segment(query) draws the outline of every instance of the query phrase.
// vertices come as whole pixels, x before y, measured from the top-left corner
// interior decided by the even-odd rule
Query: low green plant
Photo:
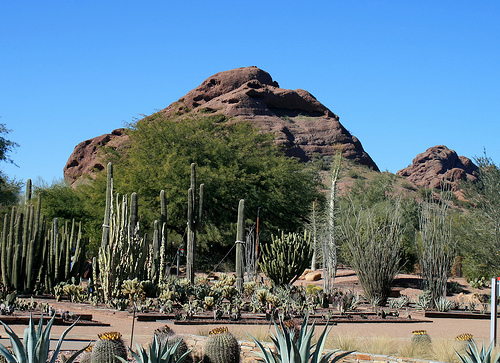
[[[450,311],[453,305],[452,302],[444,297],[440,297],[439,299],[436,299],[434,303],[435,303],[436,310],[440,312],[445,312]]]
[[[493,342],[487,349],[483,341],[482,345],[481,350],[479,350],[473,338],[467,341],[468,343],[465,354],[461,354],[455,351],[457,355],[462,363],[496,363],[500,362],[500,352],[492,361],[491,357],[491,353],[493,348]]]
[[[54,322],[55,316],[48,322],[44,331],[43,326],[43,314],[39,321],[38,327],[36,328],[32,317],[30,317],[29,326],[24,330],[23,343],[20,339],[10,327],[1,320],[0,323],[4,326],[5,332],[9,335],[11,346],[11,351],[0,343],[0,353],[5,357],[8,362],[25,363],[55,363],[62,344],[67,334],[75,325],[79,319],[78,319],[62,333],[53,352],[51,359],[49,361],[50,341],[50,332]],[[84,347],[66,359],[66,363],[72,363],[78,355],[88,347]]]
[[[306,316],[297,334],[294,329],[287,328],[281,319],[278,324],[274,323],[275,327],[276,335],[271,334],[271,338],[276,348],[276,353],[265,348],[261,342],[251,336],[261,351],[261,353],[255,353],[266,363],[290,362],[299,363],[304,363],[308,362],[313,363],[334,363],[353,352],[344,352],[336,356],[331,361],[330,359],[338,350],[332,351],[322,355],[327,335],[329,335],[328,323],[314,346],[312,343],[315,325],[314,321],[310,329],[307,328],[309,320]]]
[[[188,357],[191,351],[191,350],[185,352],[185,353],[178,357],[178,350],[181,344],[181,340],[177,341],[177,343],[169,346],[168,339],[166,341],[162,342],[158,336],[154,334],[154,341],[146,348],[141,348],[136,341],[137,352],[135,352],[129,348],[129,349],[136,363],[180,363],[185,361]],[[116,357],[123,363],[127,363],[127,360],[121,357]]]

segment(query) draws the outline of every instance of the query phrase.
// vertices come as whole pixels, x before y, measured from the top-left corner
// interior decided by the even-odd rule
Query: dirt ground
[[[355,336],[360,338],[385,337],[400,339],[408,339],[414,330],[426,330],[432,338],[447,338],[452,339],[462,333],[472,333],[477,342],[489,341],[490,329],[490,320],[464,319],[448,319],[444,318],[434,319],[424,318],[422,313],[412,312],[412,316],[428,320],[430,322],[420,323],[339,323],[333,327],[331,334]],[[62,349],[77,349],[96,339],[98,333],[113,331],[121,332],[127,344],[131,341],[131,336],[133,319],[130,313],[111,310],[103,306],[97,307],[87,304],[73,304],[66,301],[60,302],[53,300],[46,300],[58,311],[69,311],[75,314],[92,314],[94,321],[109,324],[109,326],[76,326],[69,332]],[[134,330],[134,338],[140,345],[151,341],[155,329],[160,328],[167,324],[178,334],[206,335],[209,330],[220,325],[175,325],[173,321],[164,321],[151,322],[135,321]],[[230,324],[228,329],[239,339],[250,340],[248,334],[261,337],[269,330],[274,332],[274,328],[268,325],[238,325]],[[406,295],[412,299],[420,293],[418,282],[418,277],[411,275],[399,275],[395,283],[400,293]],[[359,291],[360,287],[356,276],[352,270],[340,269],[335,280],[335,286]],[[53,326],[51,335],[54,345],[66,326]],[[21,337],[26,326],[20,325],[12,325],[13,330]],[[0,342],[5,345],[10,344],[5,333],[0,329],[1,338]],[[454,279],[469,291],[473,292],[467,284],[464,279]],[[310,281],[299,280],[296,284],[310,284]],[[480,293],[489,293],[489,290],[483,289]],[[322,280],[313,282],[321,285]]]

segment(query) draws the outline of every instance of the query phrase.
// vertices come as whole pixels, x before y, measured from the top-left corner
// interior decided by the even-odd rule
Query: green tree
[[[499,254],[500,248],[500,167],[490,158],[485,155],[474,159],[479,168],[477,182],[469,181],[462,184],[465,197],[469,202],[468,214],[465,215],[461,224],[463,237],[459,244],[460,253],[464,258],[464,274],[469,278],[498,276],[500,272],[500,258]]]
[[[14,205],[18,200],[21,187],[21,183],[11,179],[0,170],[0,213],[2,214],[7,211],[9,206]],[[4,162],[14,164],[14,160],[10,158],[10,154],[15,148],[19,146],[18,144],[6,138],[6,135],[11,132],[4,123],[0,123],[0,162]]]
[[[201,230],[198,244],[205,248],[218,245],[226,246],[233,243],[236,230],[235,224],[238,201],[245,198],[248,219],[261,207],[261,226],[270,233],[279,229],[297,231],[303,222],[311,202],[318,197],[319,180],[313,170],[295,160],[284,156],[283,152],[276,146],[272,135],[261,132],[248,123],[234,122],[219,114],[211,115],[201,114],[169,119],[159,112],[130,125],[128,131],[129,140],[125,153],[119,154],[110,149],[108,155],[114,166],[114,190],[122,194],[138,193],[142,225],[151,226],[153,221],[159,218],[159,190],[165,190],[168,204],[168,228],[179,236],[183,236],[186,228],[187,192],[190,185],[190,164],[197,163],[197,181],[205,184],[204,207],[204,225]],[[104,172],[86,191],[91,202],[99,195],[99,203],[103,203],[105,177]]]

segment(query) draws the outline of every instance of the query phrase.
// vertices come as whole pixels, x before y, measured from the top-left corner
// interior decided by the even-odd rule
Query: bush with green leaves
[[[168,344],[168,340],[163,341],[155,334],[153,341],[147,348],[140,347],[136,341],[137,352],[129,348],[130,352],[136,363],[178,363],[187,362],[191,350],[187,351],[180,355],[178,353],[182,340],[178,340],[175,344]],[[127,363],[128,361],[121,357],[117,357],[121,363]]]

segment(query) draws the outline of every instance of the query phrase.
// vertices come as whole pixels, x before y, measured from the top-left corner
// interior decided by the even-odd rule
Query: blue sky
[[[269,72],[282,88],[304,88],[340,117],[341,123],[359,139],[381,170],[394,172],[407,166],[417,154],[432,146],[443,144],[468,157],[481,156],[484,148],[496,163],[500,162],[499,124],[500,84],[500,1],[377,1],[210,1],[48,1],[2,1],[0,6],[0,122],[13,130],[7,137],[20,145],[11,156],[19,166],[0,165],[6,174],[19,180],[43,178],[48,183],[63,177],[63,168],[74,147],[81,141],[110,132],[137,118],[168,106],[215,73],[234,68],[254,65]]]

